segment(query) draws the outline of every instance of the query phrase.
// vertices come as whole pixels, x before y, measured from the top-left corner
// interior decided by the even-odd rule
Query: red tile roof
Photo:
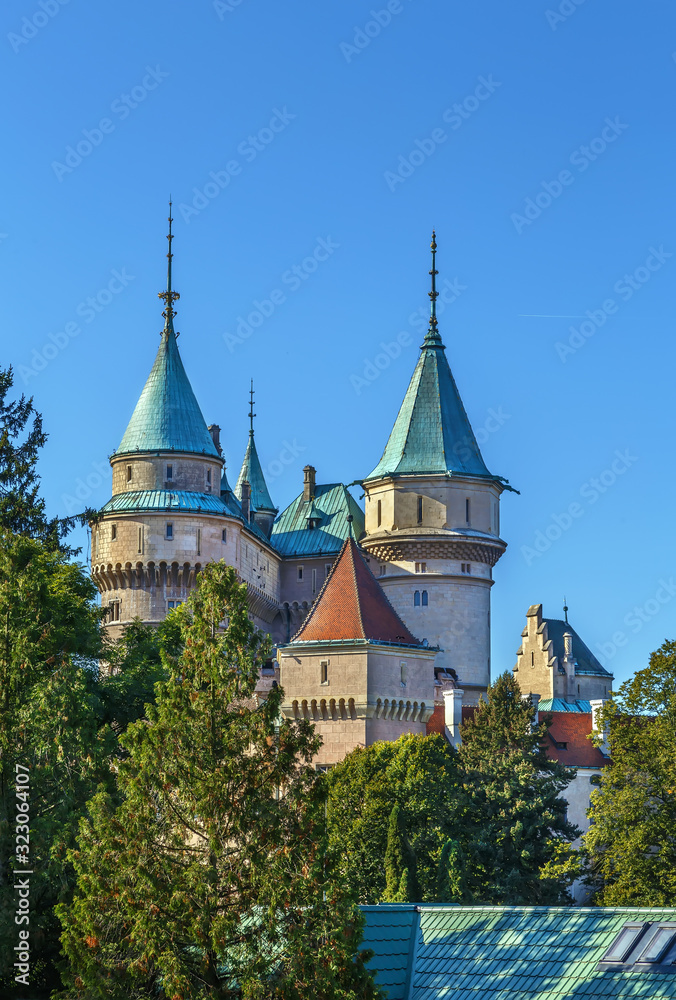
[[[312,642],[363,639],[415,645],[422,645],[411,633],[395,611],[367,565],[356,543],[352,538],[348,537],[316,601],[300,629],[291,642]]]
[[[610,761],[588,738],[592,731],[592,713],[554,712],[546,713],[542,712],[540,718],[551,715],[552,723],[548,731],[547,755],[562,763],[578,767],[600,768],[606,766]],[[565,748],[557,745],[565,743]]]
[[[426,725],[426,735],[438,734],[445,735],[445,706],[442,704],[436,704],[434,708],[433,713]]]

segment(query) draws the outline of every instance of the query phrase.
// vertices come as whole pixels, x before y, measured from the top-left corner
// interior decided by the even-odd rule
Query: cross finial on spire
[[[254,412],[254,396],[253,379],[251,379],[250,394],[250,409],[249,413],[250,423],[250,436],[254,436],[254,429],[253,422],[256,415]]]
[[[165,331],[173,330],[173,317],[177,314],[173,307],[173,303],[180,298],[179,293],[172,290],[172,261],[173,257],[172,248],[172,243],[173,237],[171,228],[173,220],[171,212],[172,210],[172,202],[170,196],[169,207],[169,232],[167,237],[168,241],[168,251],[167,256],[168,260],[167,287],[166,291],[157,294],[165,302],[165,309],[162,314],[165,319]]]
[[[433,230],[431,243],[432,265],[430,272],[431,278],[431,290],[428,294],[431,302],[429,327],[425,339],[426,343],[442,344],[438,331],[438,322],[436,314],[436,301],[439,294],[436,288],[436,277],[438,274],[436,267],[436,255],[437,247],[435,230]]]

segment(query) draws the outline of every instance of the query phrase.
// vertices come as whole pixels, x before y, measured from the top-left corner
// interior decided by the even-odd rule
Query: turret
[[[440,649],[435,666],[455,670],[467,704],[474,702],[490,683],[490,590],[493,584],[492,569],[507,547],[499,534],[499,502],[502,491],[512,488],[486,467],[449,366],[436,315],[436,240],[433,232],[429,326],[413,376],[380,462],[363,483],[366,495],[366,535],[361,544],[381,564],[379,581],[393,605],[414,634],[423,636]]]
[[[244,507],[244,484],[248,485],[247,507],[248,513],[247,519],[258,525],[269,539],[273,523],[278,512],[271,499],[256,448],[254,433],[254,397],[253,380],[251,380],[249,417],[250,421],[249,437],[244,459],[235,488],[235,494]]]

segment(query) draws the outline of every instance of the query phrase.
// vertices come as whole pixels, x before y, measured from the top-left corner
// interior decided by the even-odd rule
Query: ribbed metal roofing
[[[347,519],[350,514],[353,518],[352,533],[357,540],[364,532],[364,513],[343,484],[330,484],[315,486],[314,501],[304,501],[302,493],[285,509],[273,525],[271,539],[272,544],[284,556],[336,555],[351,532]],[[314,518],[318,513],[321,519],[318,527],[312,528],[308,527],[308,518],[311,512]]]
[[[602,997],[606,1000],[624,1000],[641,997],[647,1000],[676,1000],[676,966],[673,971],[645,971],[636,967],[625,969],[598,969],[598,963],[627,922],[676,922],[676,908],[642,908],[439,906],[423,904],[416,908],[402,904],[398,906],[363,906],[366,918],[363,946],[376,952],[369,964],[378,971],[375,979],[387,988],[390,1000],[528,1000],[567,1000]]]
[[[163,332],[155,361],[116,454],[130,453],[140,451],[175,451],[219,456],[185,371],[178,348],[173,326],[169,323]]]
[[[241,501],[242,497],[242,485],[245,480],[249,482],[251,489],[251,505],[253,510],[268,513],[276,513],[277,509],[274,504],[268,490],[264,475],[257,452],[253,432],[250,432],[244,459],[234,491],[237,498]]]
[[[242,517],[235,510],[226,505],[220,497],[216,495],[187,491],[149,490],[145,491],[131,491],[117,494],[101,508],[101,513],[161,510],[169,510],[199,512],[218,514],[228,514]]]
[[[568,702],[560,698],[540,699],[538,706],[539,713],[548,712],[591,713],[591,706],[590,701],[578,699],[572,702]]]
[[[421,353],[393,428],[381,459],[367,480],[389,475],[400,475],[452,473],[487,478],[493,478],[485,465],[447,360],[444,347],[439,338],[428,335],[421,348]]]

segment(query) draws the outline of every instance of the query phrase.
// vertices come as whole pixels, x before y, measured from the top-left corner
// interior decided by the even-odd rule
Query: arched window
[[[422,591],[422,606],[428,606],[428,592],[426,591]]]
[[[419,608],[420,604],[420,591],[415,591],[414,594],[414,606]]]

